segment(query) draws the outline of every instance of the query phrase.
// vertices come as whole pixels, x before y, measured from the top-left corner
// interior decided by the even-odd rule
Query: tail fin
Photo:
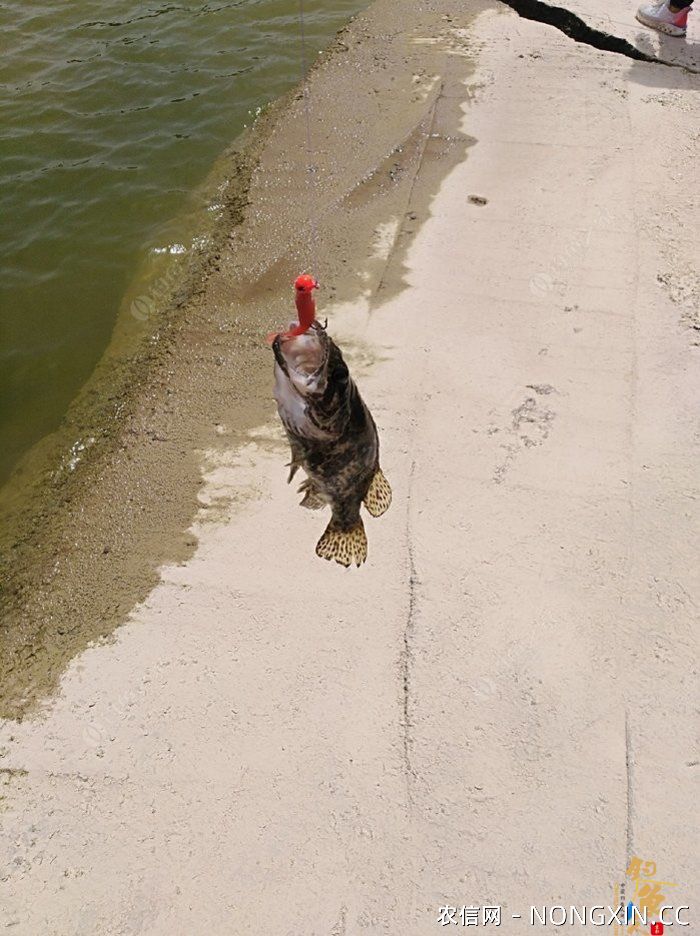
[[[391,488],[381,469],[378,467],[364,499],[364,504],[371,516],[378,517],[382,515],[390,506],[392,499],[392,493]]]
[[[329,560],[333,559],[340,564],[346,567],[354,563],[359,567],[367,558],[367,540],[362,520],[358,519],[357,523],[350,529],[346,531],[341,530],[332,519],[316,547],[316,554],[320,557]]]

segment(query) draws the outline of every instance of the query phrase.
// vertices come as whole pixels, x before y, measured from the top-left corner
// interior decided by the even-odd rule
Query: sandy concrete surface
[[[369,564],[349,571],[318,561],[312,551],[327,518],[300,509],[285,482],[286,449],[276,422],[258,426],[242,444],[206,456],[195,552],[185,564],[163,568],[162,580],[110,642],[96,645],[72,661],[58,696],[40,717],[1,725],[3,808],[1,924],[13,934],[281,934],[303,936],[437,933],[440,906],[502,906],[504,934],[527,933],[529,906],[609,904],[632,855],[656,862],[670,903],[687,905],[697,927],[697,545],[697,301],[697,79],[681,70],[601,53],[501,7],[482,12],[467,34],[455,28],[444,54],[473,56],[477,69],[458,96],[471,146],[432,199],[429,217],[401,252],[404,218],[389,216],[375,230],[369,254],[386,272],[361,298],[323,307],[377,420],[395,501],[385,518],[368,520]],[[410,198],[422,203],[426,163],[416,175]],[[417,48],[435,46],[435,36],[413,36]]]
[[[93,641],[106,638],[153,589],[162,567],[191,557],[197,542],[188,530],[198,512],[202,451],[225,451],[247,439],[246,432],[271,418],[270,351],[264,337],[290,318],[290,284],[303,268],[319,269],[325,303],[351,302],[368,292],[384,299],[402,287],[402,260],[443,178],[465,155],[471,140],[459,132],[460,102],[473,67],[464,33],[485,3],[444,0],[438,6],[404,6],[398,23],[396,0],[379,0],[350,24],[315,61],[309,81],[313,107],[313,176],[307,171],[305,117],[299,88],[273,103],[221,157],[195,200],[201,207],[202,244],[185,263],[145,277],[154,290],[144,294],[144,277],[138,276],[128,290],[110,349],[68,414],[61,432],[47,439],[37,461],[53,469],[23,472],[9,498],[0,490],[0,718],[21,718],[56,691],[66,666]],[[394,238],[391,272],[386,266],[386,248]],[[372,359],[372,348],[364,347],[363,358]]]
[[[595,29],[626,40],[637,49],[646,54],[689,70],[693,73],[700,73],[700,24],[696,23],[691,12],[686,39],[680,40],[646,28],[635,19],[634,14],[641,3],[623,0],[613,3],[592,3],[587,0],[567,0],[565,8],[578,16],[588,25]],[[550,6],[559,5],[551,2]]]

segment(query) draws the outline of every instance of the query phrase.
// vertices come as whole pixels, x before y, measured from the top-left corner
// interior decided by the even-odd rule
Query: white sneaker
[[[636,19],[644,25],[670,36],[681,37],[686,35],[687,16],[690,8],[688,7],[676,12],[670,10],[667,0],[663,0],[663,2],[646,4],[641,5],[636,14]]]

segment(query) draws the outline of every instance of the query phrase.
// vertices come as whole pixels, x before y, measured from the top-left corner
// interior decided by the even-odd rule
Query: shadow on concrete
[[[648,64],[635,63],[628,71],[628,80],[644,86],[666,89],[678,88],[683,89],[696,88],[700,91],[700,69],[697,64],[700,60],[700,43],[671,37],[652,32],[640,31],[634,39],[635,46],[647,56],[672,59],[677,63],[674,68],[664,65],[651,69]]]

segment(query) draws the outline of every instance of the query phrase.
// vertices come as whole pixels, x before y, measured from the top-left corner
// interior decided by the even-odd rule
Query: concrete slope
[[[695,26],[691,8],[686,37],[671,37],[643,25],[635,18],[639,3],[626,3],[616,6],[599,2],[592,3],[585,0],[569,0],[563,5],[545,0],[503,0],[521,15],[559,29],[576,41],[606,51],[613,51],[637,60],[658,62],[694,74],[700,73],[700,42],[696,40],[700,32]]]
[[[640,4],[635,2],[612,5],[603,3],[590,3],[583,0],[570,0],[564,5],[565,9],[579,16],[587,25],[604,33],[626,40],[639,51],[678,67],[684,68],[697,73],[700,69],[700,26],[696,22],[692,11],[690,15],[687,36],[683,38],[671,37],[645,27],[636,20],[635,15]]]
[[[655,862],[669,902],[698,908],[697,879],[697,507],[697,216],[691,205],[697,137],[692,75],[596,51],[501,7],[483,14],[470,34],[455,37],[479,65],[465,98],[463,130],[476,141],[443,185],[407,255],[406,286],[388,300],[326,310],[382,431],[383,466],[395,489],[394,505],[382,520],[367,519],[370,560],[360,571],[327,565],[312,555],[326,517],[299,510],[284,480],[285,449],[277,426],[261,427],[244,448],[208,462],[198,550],[186,565],[164,570],[162,582],[111,643],[88,650],[66,673],[61,696],[43,719],[2,726],[4,784],[2,922],[14,934],[304,934],[434,934],[441,906],[501,906],[505,934],[529,933],[529,906],[612,904],[632,856]]]

